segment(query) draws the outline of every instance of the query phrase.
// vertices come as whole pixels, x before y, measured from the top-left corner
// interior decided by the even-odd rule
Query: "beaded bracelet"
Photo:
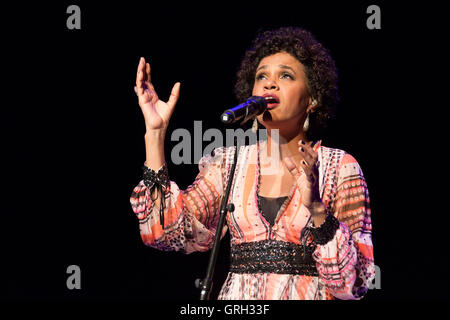
[[[150,197],[152,201],[156,201],[159,193],[161,195],[160,200],[160,208],[159,212],[160,218],[160,223],[164,230],[164,218],[165,200],[165,196],[164,191],[169,187],[170,183],[168,172],[168,168],[166,162],[156,171],[155,171],[144,164],[143,168],[143,179],[144,183],[148,188],[150,193]],[[156,189],[160,192],[156,192],[156,196],[153,200],[152,195]]]
[[[331,214],[327,214],[327,215],[324,222],[318,227],[310,227],[311,232],[313,236],[315,245],[316,244],[323,245],[327,243],[334,238],[334,236],[336,232],[339,227],[339,220]]]

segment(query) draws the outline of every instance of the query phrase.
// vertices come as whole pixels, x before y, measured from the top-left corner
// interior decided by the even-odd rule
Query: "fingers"
[[[151,78],[150,73],[151,69],[150,68],[150,64],[145,62],[145,58],[141,57],[138,64],[136,82],[138,88],[139,90],[141,86],[144,89],[149,88],[151,85]]]
[[[151,68],[149,63],[146,63],[145,58],[141,57],[137,68],[136,85],[135,90],[136,94],[140,97],[145,95],[145,99],[151,101],[154,105],[159,99],[157,95],[151,82]]]
[[[303,160],[301,160],[300,165],[301,168],[305,174],[306,178],[307,179],[309,183],[313,184],[315,183],[317,179],[316,178],[315,166],[314,165],[310,165]]]
[[[297,181],[299,179],[302,174],[302,173],[298,168],[294,162],[290,157],[285,157],[283,160],[286,166],[289,171],[294,177]]]
[[[147,62],[145,66],[146,78],[146,82],[149,87],[151,84],[151,74],[150,70],[151,72],[150,64],[148,63]]]
[[[136,85],[134,90],[138,96],[142,95],[146,92],[152,104],[156,104],[158,102],[159,98],[151,82],[151,68],[150,64],[145,62],[145,58],[141,57],[138,64],[136,80]],[[179,96],[180,88],[180,84],[178,81],[173,87],[167,104],[172,110],[177,103]]]
[[[180,82],[176,82],[178,83],[175,83],[172,89],[171,94],[167,103],[170,108],[173,109],[177,102],[179,97],[180,89]]]
[[[318,174],[316,165],[318,157],[318,154],[314,150],[312,144],[307,144],[301,141],[299,143],[299,150],[303,157],[298,167],[290,157],[287,157],[283,159],[286,166],[291,173],[297,180],[304,174],[308,182],[312,184],[316,183]]]
[[[141,58],[138,65],[137,69],[136,82],[137,93],[138,95],[142,95],[144,92],[143,81],[144,77],[143,68],[145,64],[145,59],[143,58]]]
[[[313,149],[317,146],[317,142],[313,147],[312,142],[306,143],[300,139],[299,144],[299,153],[303,156],[303,160],[301,160],[300,166],[304,171],[306,175],[307,180],[311,183],[315,183],[317,180],[318,173],[317,169],[318,153]]]
[[[307,164],[310,165],[315,166],[317,162],[318,158],[318,153],[314,151],[314,147],[317,145],[312,146],[312,142],[306,143],[301,140],[298,142],[299,150]]]

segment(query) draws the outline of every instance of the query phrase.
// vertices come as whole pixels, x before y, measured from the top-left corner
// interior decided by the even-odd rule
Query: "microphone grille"
[[[233,120],[232,119],[229,114],[225,112],[225,114],[224,112],[221,116],[221,121],[224,123],[229,123]]]

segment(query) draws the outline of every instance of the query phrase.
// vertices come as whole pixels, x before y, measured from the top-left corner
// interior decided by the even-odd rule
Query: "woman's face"
[[[255,76],[255,80],[252,95],[265,96],[270,95],[274,97],[273,103],[268,102],[268,107],[267,111],[257,117],[260,123],[269,128],[279,128],[280,125],[287,126],[291,125],[300,128],[306,116],[306,112],[307,108],[310,103],[310,95],[307,86],[307,80],[304,67],[295,57],[285,52],[280,52],[266,57],[261,60],[257,68]]]

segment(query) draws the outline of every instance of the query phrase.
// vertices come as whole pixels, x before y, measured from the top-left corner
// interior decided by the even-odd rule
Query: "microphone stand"
[[[234,161],[232,165],[223,199],[222,200],[220,210],[220,214],[216,230],[214,242],[207,267],[206,275],[203,280],[197,279],[195,282],[197,288],[201,289],[200,300],[209,300],[210,293],[213,285],[212,280],[217,258],[219,250],[219,245],[224,223],[227,212],[233,212],[235,208],[233,203],[227,204],[228,201],[237,161],[239,149],[239,143],[237,143],[236,137],[234,143],[236,147],[236,151],[234,155]]]

